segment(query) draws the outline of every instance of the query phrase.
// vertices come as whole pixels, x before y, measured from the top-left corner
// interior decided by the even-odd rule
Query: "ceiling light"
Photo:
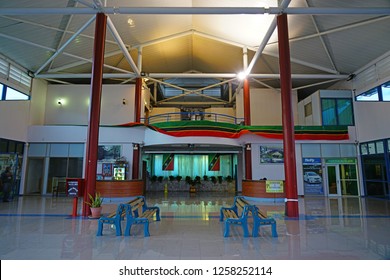
[[[132,18],[128,18],[127,22],[130,27],[135,27],[135,22]]]
[[[244,71],[241,72],[237,74],[238,79],[242,80],[246,79],[247,75],[248,74]]]

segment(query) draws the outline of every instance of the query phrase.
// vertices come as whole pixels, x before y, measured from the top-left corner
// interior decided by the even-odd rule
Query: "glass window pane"
[[[376,154],[376,152],[375,143],[368,143],[368,148],[369,154]]]
[[[337,99],[337,107],[338,121],[338,125],[353,125],[353,124],[352,103],[350,99]]]
[[[27,95],[22,93],[18,91],[8,87],[6,91],[6,100],[27,100],[30,98]]]
[[[357,96],[356,99],[358,101],[379,101],[379,97],[378,90],[379,89],[375,88],[368,91]]]
[[[83,165],[83,158],[69,158],[68,172],[67,177],[72,178],[80,178],[82,177]]]
[[[383,101],[390,101],[390,82],[389,82],[382,84],[381,88],[382,92],[382,95]]]
[[[376,150],[378,154],[380,153],[384,153],[384,145],[382,141],[378,141],[377,143],[376,141]]]
[[[361,144],[361,154],[363,155],[367,155],[368,153],[368,148],[367,144]]]
[[[321,99],[322,109],[322,121],[323,125],[337,125],[336,110],[336,103],[335,99]]]
[[[366,180],[373,180],[386,181],[387,179],[385,165],[385,159],[382,157],[371,157],[363,159],[364,172]]]
[[[0,84],[0,100],[2,100],[3,96],[2,95],[4,87],[4,85],[2,84]]]

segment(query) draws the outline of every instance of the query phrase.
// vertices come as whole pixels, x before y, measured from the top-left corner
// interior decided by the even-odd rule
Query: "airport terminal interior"
[[[258,0],[216,1],[194,0],[155,1],[151,0],[15,0],[0,2],[0,174],[11,168],[12,176],[3,180],[2,193],[10,193],[0,204],[0,260],[390,260],[390,131],[387,126],[390,115],[390,1],[386,0]],[[129,236],[117,234],[115,225],[103,224],[103,236],[98,236],[99,219],[90,216],[88,203],[95,194],[103,197],[101,218],[114,213],[119,205],[142,195],[147,205],[160,208],[161,221],[155,215],[148,218],[150,236],[145,236],[144,224],[133,225]],[[238,214],[230,213],[230,233],[226,232],[226,216],[221,221],[221,208],[232,207],[239,195],[248,202]],[[120,223],[123,234],[130,217],[124,215]],[[259,231],[253,215],[264,215]],[[241,214],[247,219],[248,237],[242,225]],[[269,220],[276,223],[276,234],[272,230]]]
[[[145,195],[148,206],[159,206],[161,211],[161,221],[152,220],[149,225],[150,237],[144,237],[143,225],[134,225],[129,236],[116,236],[115,229],[105,223],[102,236],[97,236],[97,219],[79,217],[72,217],[73,205],[72,198],[64,197],[45,197],[37,196],[15,197],[10,203],[0,203],[0,217],[2,221],[0,236],[0,259],[5,260],[135,260],[241,260],[245,259],[272,260],[383,260],[390,259],[390,245],[388,235],[390,212],[390,202],[386,200],[359,197],[339,198],[316,197],[299,199],[300,214],[298,218],[287,219],[284,214],[285,208],[283,201],[273,201],[249,200],[276,220],[278,237],[272,237],[270,226],[261,226],[258,237],[243,237],[243,229],[239,226],[231,226],[229,237],[224,237],[224,222],[220,222],[220,207],[232,205],[234,196],[230,194],[200,193],[194,195],[176,192],[167,194],[153,193]],[[103,209],[105,214],[115,211],[116,205],[131,198],[117,198],[104,200]],[[253,222],[249,221],[249,232],[253,227]]]

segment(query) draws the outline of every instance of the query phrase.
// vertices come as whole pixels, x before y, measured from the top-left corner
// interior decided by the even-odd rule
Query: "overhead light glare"
[[[242,80],[246,79],[247,75],[248,74],[244,71],[241,72],[237,74],[238,79]]]
[[[128,18],[127,22],[130,27],[135,27],[135,22],[132,18]]]

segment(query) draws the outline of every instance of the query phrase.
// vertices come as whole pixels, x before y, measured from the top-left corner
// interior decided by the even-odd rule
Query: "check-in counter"
[[[286,198],[285,191],[283,181],[265,180],[242,180],[242,195],[244,196],[260,198]]]
[[[101,197],[128,197],[135,196],[144,195],[145,188],[145,184],[144,180],[118,180],[110,181],[100,180],[96,182],[96,192],[100,193]]]

